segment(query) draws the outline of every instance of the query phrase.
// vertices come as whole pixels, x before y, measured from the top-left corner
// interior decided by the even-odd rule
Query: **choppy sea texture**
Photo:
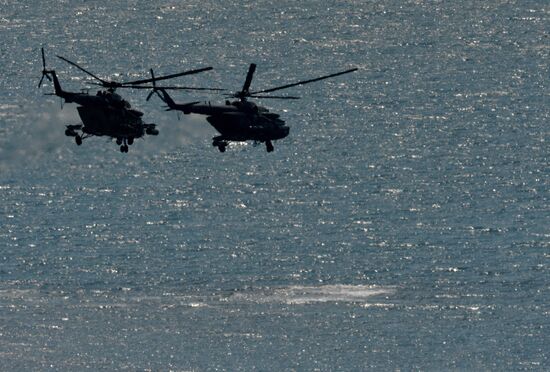
[[[544,1],[425,2],[421,1],[257,2],[83,2],[3,2],[0,18],[0,97],[0,370],[150,369],[155,370],[548,370],[550,208],[549,203],[549,5]],[[92,138],[79,147],[63,134],[65,125],[79,122],[75,107],[44,95],[53,87],[36,88],[42,67],[38,51],[45,46],[48,68],[55,68],[65,88],[76,91],[89,84],[83,75],[54,56],[63,55],[105,78],[144,78],[151,67],[160,74],[212,65],[215,71],[183,78],[181,84],[241,89],[249,62],[259,64],[251,88],[263,89],[356,66],[359,72],[287,91],[302,100],[260,102],[281,115],[292,128],[289,138],[275,143],[275,152],[267,154],[262,146],[233,143],[223,155],[210,145],[215,132],[201,116],[181,116],[164,112],[158,100],[145,101],[143,92],[122,92],[149,122],[157,123],[161,135],[136,142],[125,155],[106,139]],[[176,101],[210,100],[223,103],[224,97],[177,91]]]

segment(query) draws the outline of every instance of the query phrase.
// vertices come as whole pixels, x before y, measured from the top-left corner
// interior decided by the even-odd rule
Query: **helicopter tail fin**
[[[60,97],[65,98],[64,92],[62,89],[59,81],[54,70],[53,70],[49,73],[51,73],[54,85],[54,90],[56,95]]]

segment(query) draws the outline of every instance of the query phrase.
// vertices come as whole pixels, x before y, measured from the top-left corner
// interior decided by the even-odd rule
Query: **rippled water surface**
[[[437,370],[548,370],[549,366],[550,262],[549,96],[550,8],[546,1],[348,1],[206,2],[3,1],[0,10],[0,199],[0,370]],[[175,83],[240,90],[250,62],[259,64],[251,88],[264,89],[353,67],[359,72],[287,90],[302,100],[259,102],[280,114],[291,128],[290,137],[276,142],[273,154],[251,144],[232,144],[223,155],[210,145],[215,132],[201,116],[166,113],[158,99],[146,102],[144,92],[120,92],[145,114],[144,121],[157,123],[161,135],[136,142],[125,155],[104,138],[91,138],[78,148],[64,133],[64,125],[79,123],[75,106],[42,94],[54,90],[49,81],[39,90],[41,45],[45,48],[48,68],[55,68],[65,89],[76,91],[91,86],[86,76],[54,56],[63,55],[106,79],[143,79],[151,67],[160,74],[212,65],[214,71],[182,78]],[[224,97],[199,93],[175,92],[177,102],[203,100],[223,103]]]

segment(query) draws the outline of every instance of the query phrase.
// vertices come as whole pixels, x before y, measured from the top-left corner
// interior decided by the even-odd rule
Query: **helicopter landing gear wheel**
[[[132,145],[134,143],[134,139],[133,137],[129,137],[127,140],[127,144],[130,145]]]
[[[116,144],[120,146],[121,145],[122,145],[123,140],[121,139],[123,138],[117,138],[116,140]]]
[[[218,147],[219,151],[221,152],[225,152],[227,145],[228,147],[228,142],[225,141],[218,137],[217,137],[213,140],[212,144],[214,147]]]
[[[120,147],[120,151],[123,153],[127,153],[128,151],[128,147],[127,140],[126,138],[122,138],[121,141],[122,141],[122,145]],[[118,139],[117,140],[118,142]]]
[[[274,147],[271,141],[267,140],[269,141],[266,141],[266,148],[267,152],[271,152],[274,151]]]
[[[75,137],[75,141],[78,146],[80,146],[82,143],[82,137],[80,135],[76,135]]]

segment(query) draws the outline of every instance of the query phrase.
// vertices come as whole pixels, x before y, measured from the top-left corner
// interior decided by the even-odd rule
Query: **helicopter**
[[[212,145],[218,148],[220,152],[224,152],[230,141],[246,141],[251,140],[257,143],[265,143],[267,152],[275,151],[272,141],[282,139],[288,136],[290,128],[286,125],[284,120],[280,119],[280,115],[271,112],[266,108],[248,100],[248,98],[293,99],[299,99],[299,97],[291,96],[280,96],[264,95],[267,93],[334,77],[356,71],[357,67],[312,79],[297,82],[259,91],[250,91],[250,87],[254,73],[256,69],[256,64],[252,63],[249,67],[245,81],[241,90],[227,97],[237,99],[233,101],[226,100],[225,105],[199,104],[192,102],[184,104],[177,104],[167,92],[167,90],[156,86],[155,80],[152,81],[153,89],[147,98],[148,100],[154,92],[165,102],[169,110],[178,110],[186,114],[194,113],[208,116],[206,119],[221,135],[213,137]],[[151,74],[154,80],[153,70]]]
[[[67,103],[78,103],[77,110],[82,124],[66,125],[65,136],[74,137],[77,145],[81,145],[84,139],[94,136],[106,136],[116,139],[116,143],[120,146],[120,152],[128,153],[128,146],[133,144],[134,140],[145,135],[159,135],[156,124],[144,123],[142,119],[143,113],[131,107],[129,103],[114,91],[119,88],[149,89],[153,87],[141,85],[148,83],[211,70],[212,66],[154,78],[124,82],[108,81],[100,78],[73,62],[61,56],[57,57],[79,69],[100,82],[95,84],[107,89],[98,91],[96,95],[89,94],[85,92],[77,93],[63,90],[55,71],[46,69],[44,48],[41,48],[43,66],[42,75],[38,87],[40,88],[45,78],[53,82],[54,92],[47,95],[55,95],[63,99]],[[209,89],[207,88],[177,87],[171,87],[181,89]]]

